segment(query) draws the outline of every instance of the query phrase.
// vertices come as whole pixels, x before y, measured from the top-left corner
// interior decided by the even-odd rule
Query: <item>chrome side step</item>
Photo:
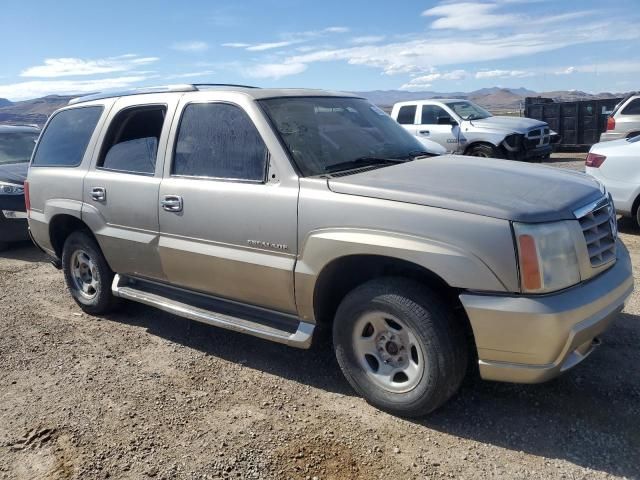
[[[294,347],[306,349],[310,348],[315,325],[310,323],[299,321],[297,327],[294,332],[274,327],[247,319],[195,306],[180,300],[170,298],[169,296],[135,287],[136,281],[132,282],[126,277],[116,274],[112,286],[112,291],[115,296],[148,305],[179,316],[218,327],[243,333]]]

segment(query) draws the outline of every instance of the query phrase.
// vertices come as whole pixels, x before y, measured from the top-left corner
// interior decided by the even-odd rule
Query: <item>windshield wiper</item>
[[[348,170],[354,168],[366,166],[381,165],[398,163],[402,163],[408,160],[395,158],[387,158],[371,156],[364,156],[355,159],[330,165],[325,168],[325,172],[330,173],[343,170]]]

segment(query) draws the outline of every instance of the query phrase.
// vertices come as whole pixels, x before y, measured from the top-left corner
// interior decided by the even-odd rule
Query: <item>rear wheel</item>
[[[71,234],[66,240],[63,248],[62,261],[66,284],[72,296],[78,305],[86,312],[94,315],[107,313],[115,307],[118,299],[112,295],[111,286],[114,275],[103,256],[101,250],[92,236],[83,231],[78,231]]]
[[[346,296],[337,311],[333,328],[334,346],[338,362],[345,376],[354,389],[370,403],[378,408],[400,416],[413,417],[425,415],[439,407],[457,391],[465,375],[468,356],[464,333],[446,305],[431,291],[423,285],[400,278],[385,278],[371,281],[357,288]]]

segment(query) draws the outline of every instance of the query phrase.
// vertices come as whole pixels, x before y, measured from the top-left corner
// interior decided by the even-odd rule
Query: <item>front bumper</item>
[[[591,353],[599,335],[604,332],[622,309],[625,301],[633,290],[633,279],[630,257],[624,245],[619,241],[617,262],[614,266],[592,279],[569,289],[555,294],[534,296],[495,296],[467,293],[459,295],[472,327],[478,351],[480,375],[487,380],[521,383],[537,383],[547,381],[581,362]]]

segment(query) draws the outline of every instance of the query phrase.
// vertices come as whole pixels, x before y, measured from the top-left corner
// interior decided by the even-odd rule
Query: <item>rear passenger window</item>
[[[32,164],[34,166],[45,166],[74,167],[80,165],[89,141],[103,110],[103,106],[91,106],[89,107],[82,107],[65,110],[55,114],[42,134]]]
[[[624,109],[621,113],[624,115],[640,115],[640,98],[631,101]]]
[[[153,174],[155,170],[158,145],[163,126],[166,113],[166,106],[142,106],[129,108],[118,113],[112,121],[104,140],[98,165],[101,168],[128,173]]]
[[[398,114],[397,122],[400,124],[415,124],[416,105],[412,105],[410,106],[404,106],[400,107]]]
[[[221,103],[208,103],[206,104],[191,104],[186,107],[181,120],[176,143],[172,171],[172,175],[262,181],[265,177],[267,154],[267,149],[254,124],[245,112],[237,106]]]

